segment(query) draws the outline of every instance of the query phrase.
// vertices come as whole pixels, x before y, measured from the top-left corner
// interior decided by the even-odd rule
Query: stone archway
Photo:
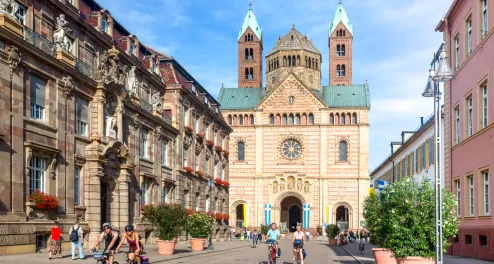
[[[230,225],[235,227],[238,228],[242,228],[244,223],[243,222],[244,217],[243,212],[243,205],[248,203],[244,200],[238,200],[233,203],[232,204],[230,208],[230,219],[231,217]],[[238,225],[241,224],[240,226]]]
[[[333,216],[332,223],[338,225],[342,231],[346,230],[350,230],[354,228],[353,225],[353,210],[351,206],[347,203],[345,202],[338,202],[333,206],[332,213]]]
[[[272,210],[273,222],[278,224],[281,231],[289,231],[291,227],[292,222],[295,222],[295,227],[298,222],[303,222],[303,204],[307,204],[307,200],[304,195],[296,191],[284,191],[277,196],[273,205]],[[297,222],[298,216],[296,219],[295,213],[291,212],[293,217],[291,223],[289,220],[290,214],[290,207],[294,205],[298,206],[300,209],[300,221]],[[291,210],[296,210],[295,208]],[[286,230],[281,230],[283,228]]]

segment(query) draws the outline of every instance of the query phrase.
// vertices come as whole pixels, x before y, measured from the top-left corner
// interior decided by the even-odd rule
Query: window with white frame
[[[195,210],[196,212],[199,211],[199,195],[201,194],[197,193],[196,192],[195,199],[195,203],[194,201],[195,205]]]
[[[205,128],[205,138],[208,139],[209,139],[209,128],[207,125]]]
[[[472,176],[468,177],[469,191],[469,212],[470,216],[474,216],[474,178],[475,177]]]
[[[467,134],[468,136],[472,136],[473,134],[473,101],[472,97],[471,97],[467,99],[467,104],[468,110],[467,115],[468,123]]]
[[[482,125],[484,129],[488,124],[488,90],[487,83],[482,86]]]
[[[105,16],[103,16],[101,22],[101,28],[103,32],[107,33],[108,31],[108,24],[107,17]]]
[[[187,106],[184,106],[183,111],[183,115],[184,125],[187,126],[189,125],[188,115],[189,109]]]
[[[205,199],[205,210],[206,212],[210,212],[210,200],[209,196],[206,196]]]
[[[195,157],[194,163],[194,167],[195,171],[198,171],[199,169],[199,155],[196,154]]]
[[[204,173],[205,175],[209,175],[209,161],[205,159],[207,158],[205,156],[207,155],[203,155],[204,157]]]
[[[45,119],[45,97],[46,81],[41,79],[34,75],[30,75],[30,87],[31,89],[30,94],[31,98],[30,99],[30,107],[31,105],[30,114],[31,118],[44,121]]]
[[[168,140],[164,139],[162,141],[162,165],[168,165]]]
[[[76,101],[76,133],[80,135],[87,136],[88,136],[88,105],[88,101],[77,96]]]
[[[36,191],[44,192],[45,190],[45,186],[46,164],[46,160],[42,158],[34,156],[32,156],[30,162],[29,166],[30,184],[30,193],[34,193]]]
[[[461,191],[460,180],[457,180],[456,183],[456,191],[457,207],[457,216],[460,217],[461,217],[461,195],[460,197]]]
[[[199,116],[195,116],[194,120],[195,124],[194,123],[194,128],[197,133],[199,132]]]
[[[168,185],[164,185],[162,195],[162,203],[164,204],[168,203],[168,192],[169,190]]]
[[[18,9],[15,15],[16,18],[21,25],[26,26],[26,8],[24,6],[20,5],[19,4]]]
[[[129,46],[129,52],[131,55],[135,55],[135,45],[133,41],[131,39]]]
[[[428,164],[431,165],[434,163],[434,139],[433,137],[428,140]]]
[[[143,180],[142,184],[141,185],[141,203],[142,205],[146,205],[149,204],[148,201],[148,185],[147,181]]]
[[[470,18],[467,22],[467,46],[467,54],[470,55],[471,55],[473,47],[472,40],[472,19]]]
[[[141,135],[141,156],[144,157],[148,157],[148,130],[144,128],[142,128]]]
[[[80,167],[76,167],[75,169],[74,176],[74,203],[75,205],[79,205],[80,203],[80,192],[81,174],[81,169]]]
[[[482,37],[484,37],[487,35],[488,29],[488,5],[487,0],[482,0]]]
[[[460,55],[459,57],[460,47],[460,40],[458,35],[455,39],[455,69],[457,70],[459,67],[459,61]]]
[[[221,171],[221,179],[223,182],[225,174],[225,170],[223,168]]]
[[[187,167],[187,159],[188,153],[186,152],[188,152],[187,148],[184,147],[183,152],[183,167]]]
[[[458,106],[456,109],[455,107],[455,142],[457,145],[460,141],[460,110]]]
[[[484,215],[490,215],[490,205],[489,200],[490,202],[489,183],[489,172],[487,171],[485,171],[481,174],[483,174],[483,185],[484,191],[483,189],[484,195]]]

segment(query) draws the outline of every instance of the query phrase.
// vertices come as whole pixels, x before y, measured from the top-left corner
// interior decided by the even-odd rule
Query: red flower
[[[202,141],[203,139],[204,141],[205,135],[202,133],[197,133],[196,135],[198,140]]]
[[[35,204],[37,208],[42,209],[54,210],[58,207],[59,203],[59,201],[57,197],[53,195],[49,195],[38,190],[37,190],[29,196],[29,201],[34,203]]]
[[[202,177],[203,175],[204,174],[200,171],[196,171],[196,175],[199,177]]]
[[[192,209],[186,209],[188,210],[188,214],[191,215],[194,213]]]
[[[215,179],[216,184],[221,185],[222,184],[222,180],[220,178],[216,178],[218,179]]]
[[[227,181],[223,181],[223,185],[226,187],[229,187],[230,185],[231,184]]]
[[[229,214],[225,214],[227,213],[223,214],[223,219],[227,221],[231,219],[230,218]]]
[[[207,141],[206,139],[206,143],[209,148],[212,148],[214,146],[214,142],[213,141],[208,139]]]
[[[190,167],[184,167],[184,170],[188,173],[190,174],[191,173],[195,170]]]
[[[193,133],[194,131],[194,129],[193,128],[189,126],[185,126],[185,131],[189,133]]]
[[[225,156],[229,156],[229,154],[230,154],[228,150],[223,150],[224,157]]]
[[[223,219],[223,215],[220,213],[216,213],[216,219],[218,220],[222,220]]]
[[[215,147],[216,151],[221,153],[222,151],[222,147],[221,146],[217,146]]]

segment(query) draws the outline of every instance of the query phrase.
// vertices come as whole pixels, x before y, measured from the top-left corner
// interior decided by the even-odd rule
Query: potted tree
[[[383,221],[382,214],[381,201],[383,193],[379,194],[376,193],[375,189],[369,189],[369,194],[364,201],[363,211],[363,215],[366,220],[366,226],[369,231],[372,235],[371,238],[371,242],[376,246],[372,250],[376,263],[377,264],[396,264],[397,262],[392,253],[386,246],[386,231],[390,223],[386,221]]]
[[[261,226],[261,232],[263,240],[266,240],[266,236],[270,228],[268,227],[270,226],[262,225]]]
[[[211,235],[214,223],[213,218],[206,214],[200,213],[191,214],[187,219],[185,228],[191,237],[190,242],[192,251],[200,251],[204,250],[204,246],[206,238]]]
[[[189,214],[188,210],[177,204],[161,204],[156,206],[152,205],[145,208],[142,213],[143,217],[143,220],[149,220],[153,227],[155,235],[157,236],[159,240],[157,240],[158,254],[165,255],[173,255],[177,238],[182,232]]]
[[[337,225],[333,224],[328,224],[330,225],[326,226],[325,231],[328,237],[330,246],[335,246],[337,245],[337,241],[336,237],[340,234],[340,229]]]
[[[380,215],[383,227],[386,227],[385,237],[382,237],[385,246],[390,249],[397,260],[397,264],[420,263],[435,263],[435,253],[436,249],[434,236],[435,232],[435,189],[430,180],[426,179],[419,183],[410,178],[385,187],[380,201],[381,205]],[[443,242],[441,250],[445,251],[449,244],[448,239],[456,235],[458,231],[459,221],[455,214],[455,206],[456,200],[452,193],[446,191],[442,192],[443,211],[442,215],[443,225]]]

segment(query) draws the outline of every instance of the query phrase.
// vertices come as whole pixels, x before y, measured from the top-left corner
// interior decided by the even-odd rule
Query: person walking
[[[357,229],[356,234],[356,239],[358,242],[359,238],[359,232]]]
[[[252,242],[254,247],[257,247],[258,237],[258,235],[257,230],[254,230],[252,236]]]
[[[79,250],[79,259],[82,259],[81,260],[85,258],[84,255],[82,245],[83,247],[83,230],[78,219],[76,221],[75,225],[72,226],[69,231],[69,235],[71,242],[71,246],[72,260],[75,260],[75,250],[77,246]]]
[[[310,233],[308,229],[307,228],[305,233],[306,237],[306,242],[308,243],[310,239]]]
[[[247,240],[250,240],[251,239],[250,230],[247,230],[246,232],[247,236]]]
[[[61,239],[62,231],[59,227],[59,225],[58,221],[55,221],[53,226],[51,229],[50,249],[49,250],[49,259],[53,259],[52,256],[53,256],[60,255],[57,257],[62,258],[61,245]]]

